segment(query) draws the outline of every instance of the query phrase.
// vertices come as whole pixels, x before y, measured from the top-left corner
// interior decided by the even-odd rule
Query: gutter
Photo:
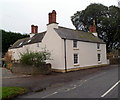
[[[64,39],[64,53],[65,57],[64,55],[65,65],[65,72],[67,72],[67,66],[66,53],[66,39]]]
[[[76,39],[69,39],[69,38],[66,40],[75,40],[83,42],[94,43],[107,44],[103,41],[104,42],[97,41],[99,42],[95,41],[97,42],[91,41],[84,40]],[[64,39],[63,37],[62,39]]]

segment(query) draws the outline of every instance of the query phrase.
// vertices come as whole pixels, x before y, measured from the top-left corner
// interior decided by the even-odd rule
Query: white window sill
[[[79,48],[73,48],[73,50],[79,50]]]
[[[99,61],[98,60],[98,64],[101,64],[103,62]]]
[[[81,66],[78,64],[74,64],[74,66]]]
[[[97,49],[97,51],[101,51],[101,49]]]

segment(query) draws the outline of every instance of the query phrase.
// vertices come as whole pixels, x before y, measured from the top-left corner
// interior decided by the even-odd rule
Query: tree
[[[93,20],[95,20],[97,28],[97,32],[99,37],[100,38],[104,40],[105,43],[106,41],[107,46],[107,50],[108,52],[113,50],[114,49],[118,49],[120,45],[120,41],[119,36],[120,38],[120,8],[113,6],[107,7],[101,4],[90,4],[85,10],[79,11],[72,16],[71,15],[71,20],[73,24],[76,28],[78,30],[82,30],[88,32],[89,30],[90,25],[93,24]]]
[[[5,30],[0,30],[1,31],[0,34],[2,33],[2,52],[4,55],[6,51],[7,53],[7,51],[10,46],[11,45],[17,41],[19,39],[24,38],[29,36],[27,34],[23,34],[23,35],[19,33],[9,32],[3,31]]]

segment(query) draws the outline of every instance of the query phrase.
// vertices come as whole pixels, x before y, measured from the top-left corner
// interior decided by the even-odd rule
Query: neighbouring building
[[[51,63],[53,71],[63,72],[67,71],[78,70],[84,68],[92,67],[94,66],[103,65],[107,64],[106,49],[106,45],[102,40],[98,38],[96,31],[96,27],[95,24],[91,25],[90,28],[90,32],[85,32],[81,31],[58,26],[58,24],[56,21],[56,12],[54,9],[52,12],[48,14],[48,19],[47,30],[44,32],[38,33],[38,26],[31,25],[31,30],[30,37],[22,39],[19,40],[12,45],[9,49],[10,52],[12,52],[12,59],[15,60],[19,60],[20,58],[20,53],[26,52],[26,50],[32,51],[34,52],[38,52],[42,50],[42,48],[45,48],[51,52],[51,56],[52,60],[47,61],[47,62]]]

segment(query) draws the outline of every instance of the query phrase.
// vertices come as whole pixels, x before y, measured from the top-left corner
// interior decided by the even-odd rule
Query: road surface
[[[99,73],[92,74],[88,76],[81,80],[75,80],[77,81],[67,83],[62,86],[60,86],[49,88],[46,90],[42,92],[31,93],[26,95],[20,96],[17,98],[118,98],[118,93],[120,93],[120,90],[118,90],[118,85],[120,85],[120,80],[118,78],[118,68],[120,67],[114,67],[116,68],[107,69],[109,70],[104,70]]]

